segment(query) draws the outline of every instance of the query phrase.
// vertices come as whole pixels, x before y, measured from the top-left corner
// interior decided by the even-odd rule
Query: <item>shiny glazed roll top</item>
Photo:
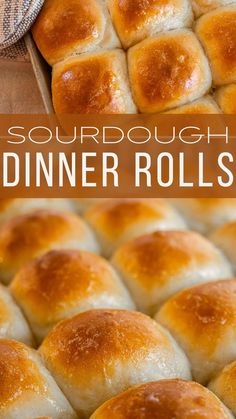
[[[60,322],[45,339],[40,349],[40,353],[47,367],[51,372],[60,387],[78,414],[79,418],[88,418],[98,406],[110,398],[136,384],[163,378],[174,378],[178,377],[189,379],[190,375],[188,360],[170,335],[150,318],[141,313],[121,310],[91,310]]]
[[[23,344],[13,340],[8,340],[0,339],[0,377],[1,381],[0,402],[0,415],[1,419],[18,419],[42,416],[52,416],[53,419],[77,419],[76,415],[54,380],[44,366],[36,352]]]
[[[53,250],[30,262],[17,273],[11,284],[10,289],[16,301],[22,309],[30,324],[33,331],[39,342],[43,339],[54,325],[65,318],[73,315],[94,308],[115,308],[134,309],[134,305],[126,289],[110,264],[105,260],[93,253],[76,250]]]
[[[236,279],[230,279],[228,280],[212,282],[184,290],[166,302],[161,308],[155,317],[157,321],[167,328],[173,335],[184,350],[188,357],[191,363],[194,378],[201,383],[206,384],[227,364],[236,359]]]
[[[139,237],[126,243],[117,250],[112,258],[112,262],[118,272],[129,290],[139,310],[153,316],[159,307],[174,294],[184,288],[221,278],[228,278],[232,276],[232,271],[228,262],[219,250],[209,241],[197,233],[189,231],[158,231]]]
[[[45,0],[43,7],[32,29],[34,39],[41,53],[49,64],[53,65],[58,62],[71,55],[91,51],[100,48],[114,48],[119,47],[120,43],[112,26],[108,11],[103,0],[66,0]]]
[[[38,210],[13,218],[4,224],[0,231],[0,280],[5,283],[9,283],[14,275],[25,263],[51,249],[70,248],[81,249],[93,251],[98,251],[98,246],[92,232],[82,219],[71,213],[66,213],[58,211],[48,210]]]
[[[196,17],[198,17],[207,13],[211,11],[212,10],[225,6],[236,3],[236,0],[192,0],[192,5],[195,16]]]
[[[126,57],[123,51],[119,49],[105,52],[101,51],[69,58],[66,60],[57,64],[53,69],[52,82],[52,95],[54,108],[57,114],[113,114],[136,113],[136,107],[133,102],[130,90],[127,69]]]
[[[226,407],[220,401],[214,394],[199,384],[195,382],[179,380],[160,380],[162,381],[153,382],[134,387],[110,400],[97,409],[90,419],[174,419],[188,419],[192,418],[201,419],[233,419],[233,417]]]
[[[207,54],[211,67],[213,77],[213,81],[216,86],[224,85],[236,82],[236,28],[235,24],[236,18],[236,5],[229,5],[229,6],[218,8],[202,16],[196,23],[196,33],[200,40]]]
[[[190,2],[187,0],[144,0],[107,0],[107,2],[113,22],[124,48],[127,48],[141,41],[145,38],[152,36],[160,32],[187,26],[191,26],[193,18]]]
[[[197,38],[194,33],[186,29],[164,32],[152,38],[148,38],[130,49],[128,53],[128,60],[131,85],[135,102],[142,113],[151,113],[162,112],[193,101],[199,98],[208,92],[211,86],[212,79],[209,65],[202,48]]]
[[[177,212],[164,200],[160,199],[144,199],[127,198],[125,199],[106,199],[101,202],[90,207],[85,214],[85,218],[95,232],[100,243],[103,254],[107,257],[111,255],[117,247],[128,240],[145,233],[157,230],[182,229],[186,227],[184,222]]]

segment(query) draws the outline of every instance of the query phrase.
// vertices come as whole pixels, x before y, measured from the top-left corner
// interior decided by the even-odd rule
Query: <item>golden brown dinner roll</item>
[[[163,199],[141,199],[128,198],[126,199],[112,199],[104,200],[89,208],[85,215],[86,219],[96,233],[101,245],[104,256],[110,256],[117,247],[129,239],[140,235],[144,233],[154,231],[158,229],[161,230],[176,228],[177,229],[182,229],[186,227],[184,222],[180,216]]]
[[[236,114],[236,84],[229,84],[231,85],[224,86],[218,89],[215,96],[218,103],[220,107],[225,114]]]
[[[235,0],[191,0],[195,16],[197,17],[210,11],[220,7],[235,3]]]
[[[193,376],[199,382],[204,384],[208,382],[228,363],[236,359],[236,279],[231,279],[207,283],[190,288],[179,293],[164,304],[156,316],[156,320],[168,329],[173,335],[185,351],[191,363]]]
[[[182,289],[200,283],[211,281],[220,278],[227,278],[232,276],[232,272],[228,263],[220,251],[216,248],[206,239],[195,232],[185,231],[158,231],[151,234],[144,235],[126,243],[117,250],[112,259],[113,264],[129,289],[138,308],[142,311],[150,315],[154,315],[160,305],[177,292]]]
[[[236,387],[236,361],[228,365],[210,382],[209,387],[230,409],[235,416],[236,414],[236,401],[235,397]]]
[[[195,35],[190,30],[185,29],[161,33],[157,37],[150,38],[131,48],[128,54],[129,70],[134,99],[140,111],[144,113],[150,113],[161,112],[184,104],[192,101],[204,95],[210,89],[211,83],[211,74],[209,66],[200,44]]]
[[[53,102],[55,110],[57,114],[112,114],[135,113],[136,109],[131,96],[128,79],[125,53],[119,49],[111,51],[88,54],[68,59],[63,62],[56,65],[53,70],[52,87]]]
[[[164,113],[171,114],[216,114],[221,113],[221,112],[215,101],[209,96],[207,96],[190,103],[171,110],[171,111],[166,112]]]
[[[50,210],[38,210],[11,219],[3,225],[0,231],[0,280],[8,284],[16,272],[27,262],[51,249],[66,248],[72,248],[85,250],[98,251],[98,246],[93,234],[90,229],[79,216],[73,214]]]
[[[183,198],[179,199],[175,199],[171,199],[171,201],[182,214],[185,218],[189,226],[194,229],[202,233],[206,233],[218,226],[223,224],[228,221],[236,220],[236,198]]]
[[[236,82],[236,27],[235,23],[236,19],[236,6],[225,6],[217,9],[204,15],[197,21],[196,28],[196,32],[205,49],[209,59],[215,85],[222,85]]]
[[[38,341],[41,341],[55,324],[61,320],[72,315],[94,308],[121,308],[134,309],[134,305],[131,300],[127,291],[121,282],[118,276],[108,262],[95,254],[77,250],[55,250],[49,252],[37,259],[30,262],[17,273],[10,287],[12,293],[15,299],[22,309],[26,316]]]
[[[11,339],[15,339],[19,341],[23,342],[31,346],[33,343],[33,337],[28,325],[19,308],[15,303],[9,293],[7,289],[0,284],[0,339],[4,338]]]
[[[58,384],[76,411],[79,417],[86,418],[99,406],[108,399],[136,384],[163,378],[190,378],[189,365],[187,359],[170,335],[150,318],[140,313],[122,310],[91,310],[59,323],[46,338],[41,346],[40,351],[46,365],[55,378]]]
[[[187,0],[162,0],[161,2],[158,0],[149,0],[145,1],[141,0],[107,0],[108,5],[112,18],[114,24],[124,48],[127,48],[137,43],[150,36],[152,36],[160,32],[172,29],[181,28],[185,26],[191,26],[193,17],[190,2]]]
[[[211,233],[210,238],[219,248],[221,248],[228,258],[232,264],[235,272],[236,272],[236,257],[235,253],[236,241],[236,221],[232,221],[225,224],[220,227]]]
[[[32,29],[34,39],[40,51],[48,63],[52,65],[71,55],[93,50],[99,48],[114,48],[119,47],[120,43],[111,22],[108,11],[103,0],[45,0],[44,5]]]
[[[61,211],[73,211],[75,206],[71,200],[67,199],[47,198],[48,199],[38,198],[25,198],[21,199],[17,198],[13,199],[1,198],[0,201],[0,225],[4,222],[17,215],[26,213],[36,209],[57,209]]]
[[[229,411],[213,393],[196,382],[187,381],[175,379],[176,380],[163,380],[149,383],[134,387],[110,400],[97,409],[90,419],[183,419],[204,419],[208,418],[213,419],[234,419]]]
[[[1,381],[0,404],[0,415],[1,419],[15,419],[35,417],[39,415],[48,415],[53,417],[53,419],[76,419],[77,417],[73,410],[53,379],[42,363],[37,353],[23,344],[13,340],[8,340],[0,339],[0,373]]]

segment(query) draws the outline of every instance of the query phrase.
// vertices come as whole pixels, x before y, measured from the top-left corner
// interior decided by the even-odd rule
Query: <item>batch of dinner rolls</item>
[[[0,419],[236,419],[236,199],[162,199],[121,198],[113,199],[0,199]]]
[[[236,114],[236,0],[76,0],[45,0],[44,5],[32,29],[33,38],[39,50],[49,65],[53,66],[52,77],[52,93],[54,108],[57,114],[123,114],[146,113],[201,114]]]

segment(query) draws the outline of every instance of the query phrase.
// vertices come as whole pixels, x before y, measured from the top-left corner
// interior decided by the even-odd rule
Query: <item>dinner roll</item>
[[[129,86],[125,53],[119,49],[107,52],[100,52],[89,54],[85,54],[81,56],[68,59],[63,62],[56,65],[53,70],[52,85],[53,104],[57,114],[111,114],[134,113],[137,111],[132,99]]]
[[[110,400],[97,409],[90,419],[145,419],[188,419],[192,418],[203,419],[209,418],[214,419],[233,419],[232,415],[214,394],[196,382],[190,382],[176,379],[174,380],[163,380],[149,383],[134,387]]]
[[[158,231],[137,238],[125,244],[119,248],[112,258],[112,262],[129,289],[138,308],[142,311],[150,315],[154,315],[160,305],[177,292],[182,289],[200,283],[211,281],[220,278],[227,278],[232,276],[232,272],[228,263],[219,250],[214,247],[209,241],[195,232],[185,231]]]
[[[116,248],[127,240],[147,232],[153,231],[157,229],[182,229],[186,227],[184,222],[180,216],[163,199],[141,199],[128,198],[126,199],[112,199],[105,200],[93,206],[86,212],[85,217],[88,222],[96,233],[101,245],[104,256],[110,256]]]
[[[66,399],[47,370],[44,367],[37,353],[23,344],[13,340],[0,339],[0,373],[1,381],[0,404],[0,415],[1,419],[18,419],[35,417],[39,415],[48,415],[53,417],[53,419],[76,419],[77,417]]]
[[[140,111],[144,113],[150,113],[161,112],[184,104],[192,101],[204,95],[211,88],[211,72],[207,61],[199,42],[194,34],[190,30],[185,29],[161,33],[155,37],[147,39],[129,50],[128,57],[131,84],[135,101]]]
[[[204,15],[197,21],[196,28],[196,32],[206,51],[210,62],[213,76],[213,82],[217,85],[222,85],[236,82],[236,27],[235,23],[236,19],[236,6],[225,6],[217,9]]]
[[[218,103],[220,107],[225,114],[236,114],[236,84],[229,84],[231,85],[221,87],[216,91],[216,95],[215,96]]]
[[[45,0],[44,5],[32,29],[34,39],[41,53],[49,64],[52,65],[71,55],[82,53],[87,51],[91,51],[98,48],[114,48],[120,45],[116,34],[112,26],[109,14],[105,5],[104,0],[69,0]]]
[[[191,6],[189,0],[162,0],[161,2],[158,0],[149,0],[145,1],[141,0],[107,0],[112,19],[124,48],[127,48],[141,41],[150,36],[157,34],[158,32],[167,31],[171,29],[181,28],[185,26],[191,26],[192,20],[193,19]]]
[[[215,101],[209,96],[207,96],[190,103],[171,110],[171,111],[166,112],[164,113],[171,114],[216,114],[221,113],[221,112]]]
[[[5,283],[9,283],[12,278],[19,269],[28,261],[42,254],[51,249],[58,248],[72,248],[86,250],[97,251],[98,247],[92,232],[86,224],[77,216],[73,214],[50,210],[38,210],[11,219],[3,225],[0,231],[0,279]]]
[[[206,283],[182,291],[164,304],[156,316],[156,320],[166,327],[173,335],[185,351],[191,363],[192,367],[193,377],[201,383],[205,384],[228,363],[236,359],[236,279],[232,279]]]
[[[11,218],[17,215],[26,213],[36,209],[57,209],[63,211],[73,211],[74,207],[73,202],[67,199],[57,199],[51,198],[47,199],[39,198],[25,198],[21,199],[17,198],[13,199],[1,198],[0,201],[0,225]]]
[[[234,415],[236,415],[236,401],[235,397],[236,387],[236,361],[228,365],[210,382],[209,387],[231,410]]]
[[[76,411],[79,417],[86,418],[99,406],[108,399],[136,384],[163,378],[190,378],[190,374],[188,360],[170,335],[154,321],[141,313],[122,310],[92,310],[83,313],[59,323],[45,339],[40,349],[41,354],[48,368],[55,378],[58,384]]]
[[[182,199],[175,198],[170,200],[182,214],[185,218],[189,226],[193,229],[205,234],[210,231],[216,227],[221,225],[228,221],[236,220],[236,198],[180,198]]]
[[[131,300],[127,291],[121,282],[118,276],[108,262],[95,254],[77,250],[53,250],[30,262],[17,273],[10,287],[12,293],[15,299],[22,309],[26,316],[38,341],[42,340],[56,323],[65,318],[78,313],[84,311],[94,308],[121,308],[134,309],[134,305]]]
[[[232,221],[223,225],[211,233],[210,238],[218,247],[222,249],[232,264],[235,272],[236,272],[236,257],[235,253],[236,241],[236,221]]]
[[[33,345],[33,338],[30,330],[28,325],[19,308],[15,303],[9,293],[7,289],[0,284],[0,339],[4,338],[11,339],[15,339],[23,342],[29,345]]]
[[[195,16],[197,17],[210,11],[220,7],[235,3],[236,1],[234,0],[190,0],[192,1],[192,5],[194,12]]]

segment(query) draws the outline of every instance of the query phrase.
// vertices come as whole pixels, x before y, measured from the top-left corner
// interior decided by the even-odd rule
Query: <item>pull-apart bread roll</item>
[[[228,114],[232,114],[236,115],[236,84],[231,84],[227,86],[224,86],[218,89],[215,96],[216,100],[223,112],[223,113]]]
[[[221,112],[215,101],[209,96],[204,97],[188,104],[179,107],[167,112],[164,113],[168,114],[216,114],[221,113]]]
[[[189,226],[194,229],[204,234],[223,224],[228,221],[236,220],[236,198],[183,198],[179,199],[171,199],[171,201],[185,218]]]
[[[16,341],[0,339],[0,383],[1,387],[0,396],[0,419],[28,419],[44,415],[48,415],[54,419],[76,419],[77,417],[73,410],[52,377],[43,365],[37,353],[23,344]]]
[[[134,99],[140,111],[144,113],[150,113],[161,112],[187,103],[197,99],[207,93],[211,86],[211,74],[208,62],[205,56],[202,48],[196,36],[190,30],[185,29],[162,33],[155,37],[147,39],[131,48],[128,53],[129,70]]]
[[[53,70],[52,85],[53,104],[57,114],[112,114],[135,113],[136,109],[131,96],[127,71],[126,57],[123,51],[118,49],[106,52],[99,52],[70,58],[56,65]]]
[[[0,284],[0,339],[4,338],[9,339],[15,339],[31,346],[33,344],[33,340],[31,332],[28,325],[19,308],[15,303],[9,293],[7,289]]]
[[[196,17],[198,17],[211,11],[212,10],[235,3],[236,3],[236,1],[234,0],[191,0],[194,13]]]
[[[157,230],[173,229],[183,229],[186,227],[184,222],[177,212],[162,199],[128,199],[123,199],[105,200],[93,206],[86,212],[85,217],[88,222],[96,233],[101,245],[103,253],[107,257],[111,255],[118,246],[130,239],[145,233]]]
[[[187,381],[177,380],[163,380],[149,383],[134,387],[103,404],[89,419],[183,419],[233,419],[233,417],[227,409],[214,394],[196,382]]]
[[[202,16],[197,22],[196,27],[196,32],[209,58],[213,76],[213,81],[215,85],[222,85],[236,82],[236,24],[235,26],[236,18],[236,6],[229,6],[225,7],[219,8]]]
[[[166,378],[190,378],[189,364],[186,357],[169,334],[151,319],[143,314],[137,312],[118,310],[92,310],[83,313],[59,323],[45,339],[40,349],[41,354],[47,367],[51,372],[62,390],[76,411],[79,418],[87,418],[104,402],[135,384]]]
[[[234,268],[235,273],[236,271],[236,221],[232,221],[223,225],[211,233],[210,238],[219,248],[221,248],[232,264]]]
[[[34,258],[41,255],[51,249],[60,249],[71,248],[94,251],[99,250],[96,241],[89,227],[77,216],[71,213],[65,213],[57,211],[40,210],[31,212],[27,214],[12,218],[1,227],[0,234],[0,279],[5,283],[9,283],[15,274],[25,263]]]
[[[225,404],[232,412],[236,417],[236,400],[235,396],[236,392],[236,361],[228,365],[210,382],[209,387]]]
[[[228,363],[236,359],[236,279],[211,282],[182,291],[164,304],[156,316],[156,320],[167,328],[173,335],[185,351],[191,363],[192,367],[193,377],[198,381],[204,384],[208,382]]]
[[[134,305],[131,300],[127,291],[116,273],[108,262],[95,254],[82,251],[72,250],[54,250],[30,262],[17,273],[11,285],[11,291],[15,299],[22,309],[26,316],[38,341],[42,340],[53,326],[61,320],[72,315],[94,308],[121,308],[134,309]]]
[[[160,231],[145,235],[126,243],[117,250],[112,259],[112,263],[120,274],[123,280],[129,289],[138,308],[142,311],[150,315],[154,315],[161,304],[174,294],[182,289],[193,285],[210,281],[220,278],[227,278],[232,276],[232,272],[228,263],[220,251],[213,246],[209,241],[195,232],[185,231]]]
[[[34,39],[41,53],[49,64],[53,65],[67,57],[74,54],[78,54],[94,50],[98,48],[106,48],[106,49],[119,47],[120,43],[111,22],[110,16],[103,0],[45,0],[44,5],[32,29]]]
[[[1,198],[0,201],[0,225],[11,218],[17,215],[24,214],[31,211],[38,209],[58,209],[62,211],[72,211],[75,209],[75,205],[73,205],[73,201],[66,199],[51,198],[47,199],[39,198],[26,198],[18,199],[20,198],[12,199],[5,199]]]
[[[159,32],[166,31],[191,25],[193,19],[191,6],[189,0],[145,0],[106,0],[116,29],[124,48],[127,48],[137,43],[150,36],[156,35]]]

